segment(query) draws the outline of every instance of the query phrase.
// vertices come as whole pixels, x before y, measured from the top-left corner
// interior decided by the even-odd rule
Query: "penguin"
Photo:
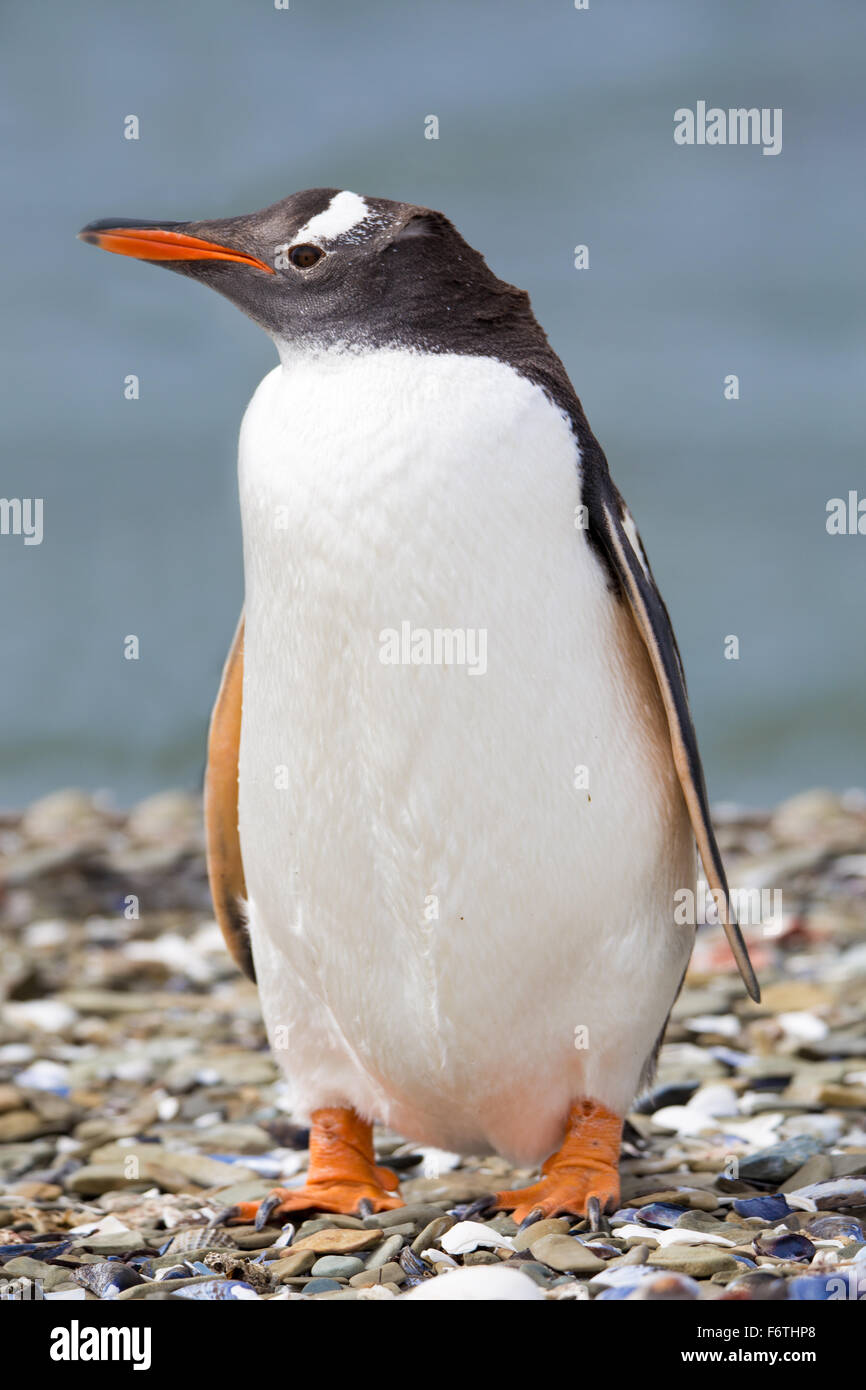
[[[257,983],[270,1044],[287,1081],[294,1113],[312,1127],[306,1183],[234,1209],[236,1220],[285,1221],[297,1210],[374,1214],[402,1205],[396,1174],[375,1161],[372,1124],[381,1121],[418,1142],[463,1153],[499,1153],[539,1174],[524,1188],[496,1193],[490,1204],[524,1222],[566,1213],[597,1220],[619,1202],[618,1164],[625,1113],[652,1077],[662,1033],[686,972],[695,930],[676,921],[676,894],[696,888],[696,846],[717,902],[729,904],[676,638],[636,527],[568,377],[522,291],[500,280],[439,211],[339,189],[310,189],[251,214],[195,223],[103,218],[78,234],[103,249],[163,265],[222,293],[274,339],[280,362],[258,386],[241,423],[238,468],[246,602],[211,718],[205,791],[208,867],[216,914],[236,964]],[[760,995],[738,923],[723,906],[724,930],[750,996]]]

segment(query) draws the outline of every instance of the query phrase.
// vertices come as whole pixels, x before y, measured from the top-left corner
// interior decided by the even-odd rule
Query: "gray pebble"
[[[428,1223],[412,1243],[412,1249],[415,1254],[421,1255],[424,1250],[433,1246],[437,1240],[455,1224],[455,1219],[449,1215],[438,1217]]]
[[[529,1261],[521,1261],[513,1267],[525,1274],[537,1284],[544,1288],[550,1287],[555,1276],[550,1269],[540,1262],[533,1260]]]
[[[350,1256],[327,1255],[318,1259],[313,1265],[311,1271],[312,1275],[337,1279],[343,1278],[348,1279],[357,1274],[362,1272],[364,1268],[363,1262],[358,1258]]]
[[[404,1241],[403,1235],[398,1233],[386,1237],[373,1251],[368,1258],[364,1267],[368,1270],[375,1270],[380,1268],[396,1257],[403,1247]]]
[[[445,1214],[444,1206],[430,1203],[408,1204],[401,1208],[371,1215],[364,1219],[362,1224],[366,1227],[384,1229],[405,1223],[415,1223],[419,1225]]]
[[[801,1135],[739,1159],[739,1179],[747,1181],[753,1179],[763,1182],[780,1183],[790,1177],[814,1155],[821,1151],[821,1143],[810,1135]]]
[[[586,1247],[568,1235],[548,1233],[533,1241],[530,1247],[533,1258],[561,1273],[570,1272],[593,1274],[604,1268],[604,1261]]]
[[[516,1234],[513,1239],[513,1244],[516,1251],[528,1250],[535,1241],[545,1235],[552,1234],[567,1234],[570,1223],[567,1218],[549,1218],[532,1224]]]
[[[717,1273],[735,1273],[742,1268],[734,1258],[719,1247],[710,1245],[680,1245],[672,1244],[651,1252],[647,1258],[648,1264],[688,1275],[694,1279],[708,1278]]]

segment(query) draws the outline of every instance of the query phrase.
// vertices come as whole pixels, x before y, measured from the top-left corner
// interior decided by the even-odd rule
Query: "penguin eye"
[[[294,266],[304,269],[312,267],[323,257],[324,253],[319,247],[311,244],[300,244],[290,248],[288,254],[289,260]]]

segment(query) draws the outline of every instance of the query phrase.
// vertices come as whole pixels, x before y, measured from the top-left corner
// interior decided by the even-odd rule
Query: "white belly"
[[[246,633],[239,815],[255,962],[268,1032],[300,1110],[347,1103],[419,1140],[468,1151],[492,1148],[530,1163],[557,1145],[570,1102],[588,1094],[623,1112],[674,997],[692,943],[689,931],[673,925],[673,892],[695,884],[694,852],[660,703],[642,644],[574,517],[580,498],[576,448],[568,423],[537,388],[493,360],[397,352],[296,359],[266,376],[247,412],[241,434],[240,481],[246,572]],[[381,633],[406,623],[416,631],[464,630],[475,665],[384,663]],[[588,788],[574,786],[577,766],[588,768]]]

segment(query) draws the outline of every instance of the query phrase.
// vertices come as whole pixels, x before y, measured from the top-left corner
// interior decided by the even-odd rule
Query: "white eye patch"
[[[342,191],[333,197],[327,208],[315,216],[294,234],[293,241],[297,243],[308,241],[332,241],[352,230],[367,217],[370,210],[362,197],[350,191]]]

